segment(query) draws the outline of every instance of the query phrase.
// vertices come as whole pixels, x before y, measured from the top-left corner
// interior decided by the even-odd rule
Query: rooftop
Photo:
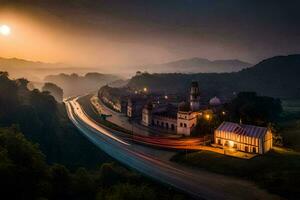
[[[250,125],[240,124],[229,122],[224,122],[215,130],[221,131],[232,132],[236,134],[259,138],[264,136],[267,132],[268,129],[266,127],[262,127]]]

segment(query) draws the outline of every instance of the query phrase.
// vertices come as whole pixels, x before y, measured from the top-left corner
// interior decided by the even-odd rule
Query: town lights
[[[169,96],[165,95],[165,99],[168,99],[168,97]]]
[[[226,115],[226,112],[224,111],[222,111],[222,115]]]
[[[147,87],[144,87],[143,90],[145,92],[149,91],[148,90]]]
[[[233,147],[234,146],[234,142],[232,141],[228,141],[228,143],[229,147]]]
[[[209,120],[211,119],[211,116],[208,114],[206,114],[205,117],[208,121]]]

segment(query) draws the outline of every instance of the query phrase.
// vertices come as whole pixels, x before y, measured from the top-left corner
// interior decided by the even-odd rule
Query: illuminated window
[[[225,141],[225,146],[228,146],[228,141]]]

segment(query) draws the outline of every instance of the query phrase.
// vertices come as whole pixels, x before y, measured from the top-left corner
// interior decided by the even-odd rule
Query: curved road
[[[89,140],[112,157],[124,164],[144,174],[161,182],[168,184],[188,193],[198,199],[252,199],[279,199],[278,197],[270,194],[249,182],[208,172],[200,170],[196,170],[176,164],[160,157],[156,157],[154,154],[161,150],[154,150],[130,143],[121,139],[114,135],[114,133],[100,126],[87,116],[75,98],[65,101],[65,103],[68,113],[70,119],[74,124]],[[165,150],[157,153],[165,154]]]

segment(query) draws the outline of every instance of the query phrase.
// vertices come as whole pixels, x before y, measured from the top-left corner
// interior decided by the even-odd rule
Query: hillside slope
[[[51,75],[45,77],[45,81],[47,82],[51,82],[57,85],[63,89],[65,97],[84,94],[88,92],[91,92],[96,91],[102,86],[109,83],[121,79],[117,76],[108,74],[94,73],[88,73],[83,76],[78,75],[73,73],[74,74],[68,75],[67,74]]]
[[[255,91],[263,95],[267,95],[277,97],[289,98],[300,97],[300,80],[298,76],[300,73],[300,55],[291,55],[287,56],[278,56],[267,59],[250,68],[245,69],[238,72],[228,73],[208,73],[186,74],[175,73],[169,74],[150,74],[146,73],[133,77],[128,84],[129,87],[137,88],[146,86],[153,90],[162,90],[168,92],[186,91],[191,81],[194,80],[199,81],[202,92],[208,95],[230,95],[234,92],[243,91]]]
[[[186,59],[155,65],[150,65],[146,67],[149,71],[162,72],[167,72],[188,73],[208,73],[219,72],[217,73],[224,72],[235,72],[240,70],[251,66],[251,64],[243,61],[237,60],[217,60],[211,61],[207,59],[195,57],[195,58]]]

